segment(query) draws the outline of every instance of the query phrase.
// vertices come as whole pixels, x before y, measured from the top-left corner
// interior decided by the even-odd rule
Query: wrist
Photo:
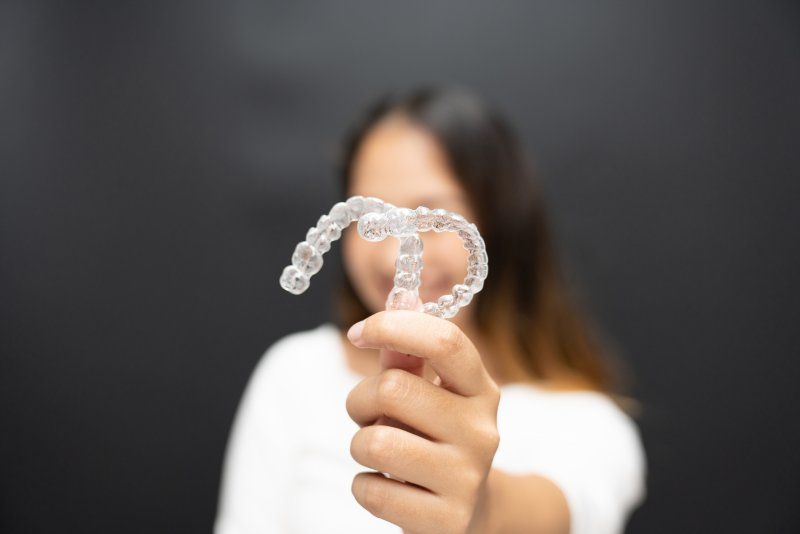
[[[476,508],[475,514],[469,530],[469,534],[484,534],[497,533],[502,531],[502,515],[499,511],[499,507],[502,502],[502,495],[504,486],[505,474],[495,469],[490,469],[480,494]]]

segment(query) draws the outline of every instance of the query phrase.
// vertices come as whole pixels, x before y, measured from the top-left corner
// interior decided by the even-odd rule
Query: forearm
[[[553,483],[547,479],[537,475],[515,476],[496,469],[492,469],[487,480],[484,531],[495,534],[524,532],[535,534],[568,534],[570,526],[570,517],[567,502],[561,490]]]

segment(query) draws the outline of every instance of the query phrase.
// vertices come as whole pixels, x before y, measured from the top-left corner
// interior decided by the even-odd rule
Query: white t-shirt
[[[372,516],[356,502],[350,491],[352,477],[366,469],[356,463],[349,454],[350,440],[359,427],[347,415],[344,402],[350,390],[363,378],[348,368],[337,328],[326,324],[313,330],[286,336],[269,350],[254,371],[240,405],[228,444],[215,534],[296,533],[400,533],[399,527]],[[591,392],[551,392],[528,385],[503,385],[498,414],[498,428],[501,440],[492,466],[513,474],[539,474],[554,482],[565,494],[571,513],[572,534],[609,534],[622,532],[628,515],[644,496],[645,457],[635,424],[606,396]]]

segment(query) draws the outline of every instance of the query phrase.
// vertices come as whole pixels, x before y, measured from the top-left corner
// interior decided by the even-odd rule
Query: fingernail
[[[348,330],[347,335],[348,339],[352,342],[355,343],[360,340],[364,327],[365,321],[363,320],[356,323]]]

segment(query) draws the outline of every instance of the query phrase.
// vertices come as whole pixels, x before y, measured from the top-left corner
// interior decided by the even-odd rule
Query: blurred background
[[[632,517],[628,532],[800,532],[800,374],[797,301],[800,269],[800,8],[793,2],[335,2],[0,2],[0,532],[207,532],[211,529],[227,432],[250,371],[266,348],[282,335],[327,321],[336,271],[331,262],[301,299],[281,291],[276,280],[307,228],[338,199],[332,171],[342,133],[365,104],[380,93],[431,81],[470,86],[507,113],[537,164],[568,271],[598,321],[615,341],[635,381],[633,392],[643,405],[639,421],[649,458],[648,500]]]

